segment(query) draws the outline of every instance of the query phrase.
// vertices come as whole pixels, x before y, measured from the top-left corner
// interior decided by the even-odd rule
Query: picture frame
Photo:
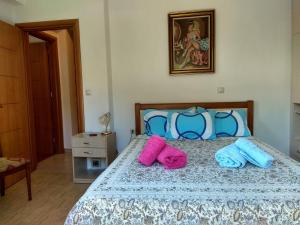
[[[173,12],[168,14],[169,36],[169,71],[170,75],[190,74],[209,73],[213,73],[215,70],[215,57],[214,59],[215,51],[215,10],[202,10],[198,11]]]

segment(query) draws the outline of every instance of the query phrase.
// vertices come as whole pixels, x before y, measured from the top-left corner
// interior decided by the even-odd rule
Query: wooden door
[[[31,155],[30,150],[30,131],[28,117],[29,117],[28,110],[28,101],[27,84],[25,72],[23,49],[22,33],[19,29],[1,21],[0,22],[0,143],[2,152],[4,157],[21,157],[30,158]],[[7,186],[13,184],[25,176],[22,172],[15,175],[8,177],[6,181]]]
[[[39,43],[33,43],[29,44],[29,70],[31,82],[32,91],[33,107],[34,115],[35,131],[35,135],[37,156],[38,162],[54,154],[55,152],[54,145],[55,137],[54,135],[56,130],[54,125],[52,107],[52,101],[53,93],[51,90],[51,81],[50,77],[48,49],[46,42]]]

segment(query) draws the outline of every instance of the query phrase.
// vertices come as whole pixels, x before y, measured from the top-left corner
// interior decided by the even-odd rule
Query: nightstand
[[[100,133],[81,133],[72,137],[72,147],[73,169],[73,179],[74,183],[92,183],[107,167],[117,156],[116,143],[116,134],[112,133],[108,135],[103,135]]]

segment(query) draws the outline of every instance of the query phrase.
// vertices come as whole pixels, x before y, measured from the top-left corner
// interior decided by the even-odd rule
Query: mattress
[[[235,141],[235,138],[221,138],[214,141],[172,141],[168,143],[187,152],[189,160],[188,165],[184,168],[176,170],[166,170],[156,162],[152,167],[145,167],[139,164],[136,159],[147,139],[145,136],[137,136],[118,157],[94,182],[71,210],[65,222],[66,225],[80,224],[84,225],[99,224],[111,224],[115,225],[122,224],[138,225],[145,224],[150,225],[154,224],[187,225],[200,224],[223,225],[236,224],[259,225],[276,224],[285,225],[300,224],[300,164],[272,147],[253,137],[249,138],[276,159],[272,167],[268,169],[261,169],[248,163],[245,168],[239,169],[220,168],[214,159],[214,155],[217,150]]]

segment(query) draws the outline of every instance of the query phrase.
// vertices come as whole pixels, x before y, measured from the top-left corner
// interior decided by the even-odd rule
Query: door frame
[[[22,34],[24,47],[25,67],[26,74],[28,78],[29,64],[28,56],[29,38],[29,34],[49,30],[56,30],[67,29],[71,32],[73,40],[74,59],[75,73],[76,92],[77,108],[78,132],[85,132],[84,113],[83,88],[82,79],[81,53],[80,46],[80,40],[79,19],[68,19],[66,20],[43,21],[39,22],[18,23],[14,25],[21,30]],[[37,153],[36,152],[34,129],[31,129],[31,138],[33,155],[32,156],[32,166],[35,170],[37,164],[37,160],[33,153]],[[33,107],[33,103],[34,102],[30,101],[29,108],[30,116],[29,120],[30,124],[30,127],[34,128]],[[30,92],[31,90],[30,79],[27,79],[28,88]]]

